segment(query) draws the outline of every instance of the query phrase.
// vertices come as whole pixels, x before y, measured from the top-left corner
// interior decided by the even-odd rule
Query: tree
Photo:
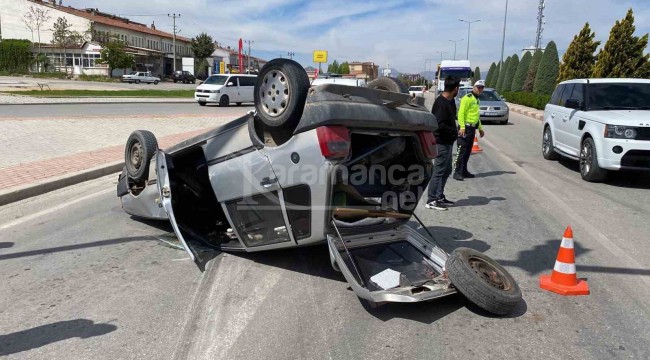
[[[504,81],[502,85],[502,88],[497,91],[504,92],[509,92],[511,91],[514,78],[516,72],[519,65],[519,56],[515,53],[511,58],[507,68],[506,77],[505,75]]]
[[[135,62],[133,55],[126,53],[125,49],[126,43],[116,37],[115,37],[104,44],[100,52],[101,58],[95,62],[102,64],[108,64],[109,68],[109,76],[112,76],[113,69],[122,69],[131,68]]]
[[[562,62],[559,69],[558,83],[567,80],[579,78],[587,78],[591,76],[595,62],[595,58],[594,54],[601,41],[594,41],[595,35],[591,30],[588,21],[579,33],[575,35],[566,52],[564,53]]]
[[[559,72],[559,59],[556,44],[551,40],[546,47],[541,60],[536,76],[533,91],[537,94],[549,95],[553,93],[557,84],[557,80]]]
[[[31,32],[32,34],[32,42],[34,42],[33,34],[35,30],[37,32],[38,44],[39,56],[41,51],[41,39],[40,35],[41,29],[44,24],[52,18],[49,14],[49,10],[41,7],[38,7],[31,5],[27,13],[23,16],[22,21]],[[40,65],[43,61],[43,57],[37,56],[36,60],[40,71]]]
[[[510,91],[515,92],[519,92],[523,90],[524,85],[529,68],[533,57],[530,52],[526,52],[519,63],[514,76]]]
[[[211,56],[215,49],[216,48],[212,37],[206,33],[201,33],[195,37],[191,39],[191,48],[198,63],[205,59]]]
[[[481,79],[481,76],[480,69],[478,66],[475,68],[474,75],[472,78],[472,84],[477,83],[475,82]]]
[[[486,84],[487,86],[492,88],[496,88],[496,86],[498,79],[500,75],[500,69],[502,66],[500,60],[495,66],[494,74],[492,76],[490,83]]]
[[[328,73],[338,74],[340,69],[340,66],[336,59],[328,67]]]
[[[490,67],[488,71],[488,73],[485,80],[486,84],[486,86],[490,87],[491,85],[491,81],[495,72],[496,66],[497,65],[493,62]]]
[[[633,10],[629,9],[624,19],[615,23],[610,32],[609,38],[597,56],[597,61],[593,71],[593,77],[602,78],[620,77],[621,78],[631,77],[636,78],[645,78],[650,76],[650,66],[649,62],[650,54],[643,54],[648,44],[648,34],[638,37],[633,35],[635,31]]]
[[[342,63],[339,68],[339,73],[342,74],[349,74],[350,72],[350,67],[348,62],[346,61]]]
[[[71,26],[65,17],[58,17],[54,25],[52,43],[57,46],[63,49],[65,55],[67,52],[67,48],[82,45],[86,40],[89,35],[88,31],[83,32],[73,31],[70,30]],[[66,74],[68,69],[67,57],[66,55],[65,66]]]
[[[539,69],[539,65],[543,56],[543,52],[539,49],[535,51],[535,52],[532,58],[524,84],[523,91],[526,92],[533,92],[536,77],[538,69]]]
[[[495,85],[497,91],[501,91],[503,87],[503,83],[504,83],[511,57],[507,57],[501,68],[499,72],[499,76],[496,84]]]

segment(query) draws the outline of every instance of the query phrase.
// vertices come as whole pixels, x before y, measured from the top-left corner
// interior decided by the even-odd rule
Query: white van
[[[201,106],[205,106],[208,102],[217,103],[221,106],[227,106],[231,103],[235,103],[240,106],[243,103],[254,103],[254,87],[257,79],[257,75],[235,74],[215,74],[207,78],[202,84],[198,86],[195,92],[195,99]]]

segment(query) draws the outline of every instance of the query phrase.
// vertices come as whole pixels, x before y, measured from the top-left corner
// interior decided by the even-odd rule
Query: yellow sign
[[[219,64],[219,72],[220,74],[224,74],[225,72],[225,62],[221,61]]]
[[[317,63],[327,63],[328,52],[325,50],[315,50],[313,53],[313,61]]]

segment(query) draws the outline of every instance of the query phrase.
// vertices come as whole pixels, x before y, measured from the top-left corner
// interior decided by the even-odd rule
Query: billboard
[[[317,63],[327,63],[327,60],[328,54],[327,50],[315,50],[313,53],[313,61]]]

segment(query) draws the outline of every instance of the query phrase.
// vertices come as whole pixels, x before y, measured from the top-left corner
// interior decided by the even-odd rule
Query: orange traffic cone
[[[479,153],[483,151],[480,147],[478,141],[478,137],[475,136],[471,153],[473,154],[475,153]]]
[[[554,292],[563,295],[588,295],[590,292],[586,281],[577,279],[575,261],[573,234],[570,225],[565,231],[557,257],[554,268],[551,275],[542,275],[540,278],[540,288]]]

